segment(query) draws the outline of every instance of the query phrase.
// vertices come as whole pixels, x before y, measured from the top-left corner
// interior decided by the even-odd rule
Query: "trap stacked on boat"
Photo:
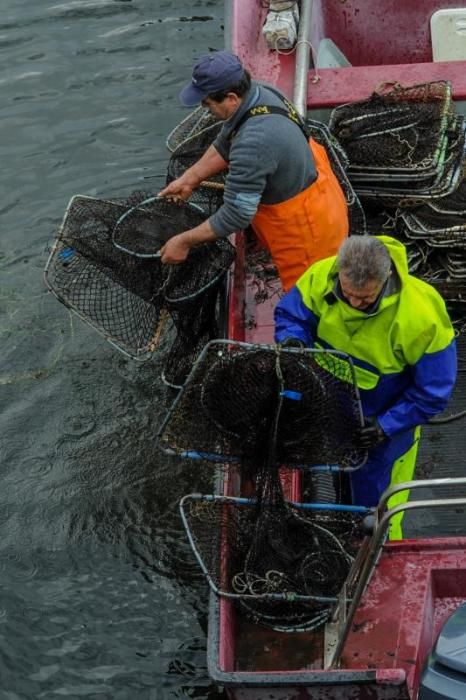
[[[437,287],[447,301],[464,303],[466,296],[466,182],[463,165],[463,176],[457,189],[450,195],[424,202],[416,207],[399,208],[396,213],[397,231],[399,236],[411,250],[415,249],[422,260],[420,271],[424,279]]]
[[[463,117],[455,113],[450,84],[444,80],[408,87],[396,86],[392,91],[373,95],[367,100],[341,106],[332,111],[330,123],[332,133],[344,147],[349,159],[348,176],[362,200],[371,232],[380,233],[387,231],[406,244],[410,271],[437,287],[448,302],[464,304],[466,296],[466,191],[465,168],[465,126]],[[387,226],[378,224],[384,215]]]
[[[249,499],[194,495],[186,496],[181,503],[182,517],[194,552],[212,588],[217,594],[234,599],[250,617],[278,629],[310,629],[324,623],[348,574],[355,548],[360,538],[360,522],[366,511],[335,513],[331,506],[314,508],[289,503],[284,499],[279,470],[287,467],[320,469],[324,465],[336,465],[333,469],[353,469],[362,464],[366,455],[357,448],[356,437],[363,422],[352,366],[346,355],[330,351],[287,349],[276,346],[258,346],[218,340],[209,343],[199,357],[160,430],[159,440],[165,450],[184,456],[236,464],[244,482],[250,479],[252,491]]]
[[[199,208],[187,203],[175,204],[162,199],[136,193],[126,200],[112,201],[80,196],[73,197],[67,209],[45,271],[46,284],[59,300],[90,324],[119,349],[136,359],[148,359],[159,346],[167,314],[171,315],[176,327],[183,327],[183,332],[177,335],[167,358],[169,368],[165,373],[169,383],[182,383],[199,344],[216,335],[215,322],[205,314],[214,314],[219,282],[233,260],[235,249],[226,241],[205,244],[193,249],[185,263],[179,266],[165,266],[160,263],[159,248],[170,237],[204,221],[206,215]],[[183,315],[184,308],[190,319],[192,333],[188,336]],[[172,371],[172,356],[183,359],[183,367],[180,361]],[[193,298],[198,304],[193,312]]]
[[[407,87],[397,86],[389,92],[373,94],[369,99],[340,106],[332,111],[329,128],[346,152],[349,160],[348,175],[358,195],[368,198],[376,197],[395,205],[404,200],[429,198],[448,194],[456,188],[460,177],[465,141],[465,130],[463,118],[455,114],[451,86],[447,81],[438,81]]]

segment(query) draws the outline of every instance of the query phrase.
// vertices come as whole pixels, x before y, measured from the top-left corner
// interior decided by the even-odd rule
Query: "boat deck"
[[[346,102],[365,99],[385,82],[411,85],[433,80],[451,80],[454,100],[466,100],[466,60],[434,62],[432,54],[430,20],[433,13],[439,9],[457,8],[462,4],[451,0],[404,0],[402,4],[397,0],[369,3],[365,0],[313,0],[310,42],[315,65],[323,66],[309,71],[307,104],[309,110],[324,109]],[[268,49],[261,35],[261,30],[268,10],[258,1],[234,2],[229,16],[231,49],[238,54],[256,79],[271,83],[280,89],[289,97],[293,97],[294,75],[294,52],[285,55]],[[331,39],[350,65],[326,67],[319,57],[320,42]]]
[[[356,613],[342,659],[342,668],[360,669],[373,668],[404,669],[410,693],[417,685],[424,661],[433,645],[441,628],[447,619],[465,600],[466,584],[466,537],[450,539],[434,540],[406,540],[387,544],[373,578]]]
[[[406,513],[403,529],[409,538],[440,536],[447,538],[436,544],[428,539],[388,543],[354,620],[341,669],[324,672],[324,633],[280,633],[255,625],[239,614],[231,601],[210,596],[208,662],[211,678],[225,687],[233,700],[263,700],[264,696],[289,700],[412,700],[421,667],[437,633],[447,616],[463,601],[466,588],[466,538],[453,537],[464,532],[464,513],[439,511]],[[429,17],[439,8],[458,8],[456,0],[417,0],[370,2],[363,0],[313,0],[311,40],[314,67],[308,73],[307,108],[312,117],[326,122],[333,106],[366,98],[385,83],[411,85],[436,80],[450,80],[457,112],[466,114],[466,60],[433,62]],[[273,343],[273,310],[280,295],[279,283],[258,272],[250,247],[246,255],[244,239],[237,237],[238,258],[230,280],[231,302],[227,337],[252,343]],[[229,48],[239,55],[256,79],[273,84],[292,99],[296,56],[269,51],[260,33],[267,11],[261,0],[229,2]],[[466,450],[466,433],[459,423],[424,427],[415,479],[462,476],[465,470],[457,456]],[[466,409],[466,387],[462,364],[466,358],[466,339],[459,338],[460,370],[458,384],[448,412]],[[343,53],[346,64],[327,65],[318,61],[319,48],[327,38]],[[286,486],[286,496],[298,501],[299,482],[295,472]],[[425,490],[413,497],[430,498]]]

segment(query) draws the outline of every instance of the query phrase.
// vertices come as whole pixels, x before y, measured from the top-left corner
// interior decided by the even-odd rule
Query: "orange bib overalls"
[[[317,179],[310,187],[288,200],[272,205],[260,204],[252,222],[252,226],[260,242],[269,249],[279,274],[284,291],[288,291],[309,266],[318,260],[335,255],[340,245],[348,234],[348,213],[345,197],[331,166],[325,148],[310,138],[309,143],[316,165]]]

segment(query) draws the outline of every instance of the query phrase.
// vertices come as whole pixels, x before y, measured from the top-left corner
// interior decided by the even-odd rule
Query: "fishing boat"
[[[208,666],[210,675],[235,700],[305,700],[466,700],[466,539],[465,532],[466,481],[461,468],[462,435],[452,436],[446,473],[423,479],[389,488],[373,514],[337,594],[313,596],[332,604],[316,624],[262,624],[269,613],[248,615],[232,596],[213,590],[209,605]],[[210,256],[210,248],[199,248],[190,268],[180,265],[165,278],[157,260],[161,240],[154,246],[153,235],[166,203],[153,196],[146,198],[139,193],[123,201],[105,200],[76,195],[69,205],[45,270],[46,284],[59,299],[127,355],[139,360],[148,359],[159,345],[166,317],[170,311],[181,339],[168,354],[163,374],[166,384],[181,389],[158,437],[170,423],[179,447],[168,446],[171,452],[198,459],[200,452],[184,453],[184,432],[173,417],[186,399],[198,419],[199,407],[210,410],[210,426],[215,435],[206,457],[226,460],[243,452],[222,452],[227,441],[219,438],[216,387],[192,391],[184,370],[204,343],[216,331],[209,323],[216,305],[218,286],[229,267],[224,338],[213,342],[230,349],[235,343],[273,353],[273,309],[281,290],[273,269],[247,235],[237,233],[235,263],[228,241],[217,242],[207,280],[204,256]],[[376,0],[301,0],[296,47],[292,50],[270,50],[261,33],[267,12],[265,0],[226,0],[226,46],[238,54],[255,78],[272,84],[293,100],[302,118],[310,117],[317,132],[340,104],[366,99],[384,83],[402,85],[448,81],[458,114],[466,112],[466,8],[458,9],[455,2]],[[217,494],[184,496],[181,506],[200,501],[199,515],[206,521],[207,505],[220,502],[222,513],[232,501],[248,509],[253,502],[252,480],[229,468],[219,471]],[[318,508],[339,511],[339,504],[321,503],[314,492],[312,502],[306,503],[306,472],[299,461],[275,478],[288,514],[293,509]],[[428,528],[406,540],[386,541],[391,518],[412,512],[427,512]],[[222,521],[212,519],[214,533],[206,547],[220,562],[220,578],[224,578],[231,551]],[[189,211],[190,221],[200,216],[200,208],[189,204],[172,208],[171,221]],[[404,488],[414,495],[408,502],[388,508],[390,498]],[[204,439],[204,427],[195,419],[188,438]],[[217,372],[226,351],[215,347]],[[434,512],[454,528],[440,530]],[[205,348],[191,370],[196,373],[206,356]],[[464,138],[454,141],[462,158],[465,152]],[[240,408],[251,404],[249,383]],[[281,454],[273,466],[282,465],[289,455]],[[289,609],[297,598],[280,598]],[[197,287],[193,285],[194,269],[200,273]],[[194,307],[197,315],[197,335],[193,331]],[[464,335],[459,360],[466,356]],[[184,284],[187,269],[191,270],[188,289]],[[462,260],[460,272],[466,277],[466,263]],[[299,353],[294,348],[276,352]],[[253,519],[253,533],[260,530]],[[300,528],[306,517],[299,515]]]
[[[387,500],[397,491],[394,487],[384,495],[374,515],[372,534],[365,539],[330,622],[316,631],[277,632],[245,619],[231,601],[211,593],[209,613],[208,662],[210,676],[236,700],[260,700],[270,698],[297,700],[433,700],[466,698],[466,536],[426,536],[390,542],[385,538],[391,518],[403,511],[448,509],[449,517],[466,504],[466,478],[458,477],[411,481],[409,486],[414,497],[406,504],[387,509]],[[334,106],[366,98],[385,83],[408,85],[437,80],[450,80],[457,111],[466,113],[466,11],[454,0],[439,2],[432,0],[301,0],[298,39],[294,51],[272,51],[261,36],[268,5],[260,0],[226,0],[226,26],[227,48],[238,54],[255,78],[276,86],[295,103],[302,116],[326,122]],[[278,283],[258,273],[244,234],[236,235],[236,261],[229,277],[227,338],[253,344],[273,342],[273,311],[279,291]],[[295,470],[284,484],[287,498],[296,502],[302,500],[302,473]],[[224,475],[218,491],[225,495],[241,496],[241,487]]]

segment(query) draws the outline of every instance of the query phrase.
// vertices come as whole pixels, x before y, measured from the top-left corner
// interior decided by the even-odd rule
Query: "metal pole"
[[[301,0],[300,14],[300,18],[296,48],[295,72],[293,92],[293,102],[302,118],[306,118],[307,112],[307,94],[310,48],[311,21],[313,0]]]

